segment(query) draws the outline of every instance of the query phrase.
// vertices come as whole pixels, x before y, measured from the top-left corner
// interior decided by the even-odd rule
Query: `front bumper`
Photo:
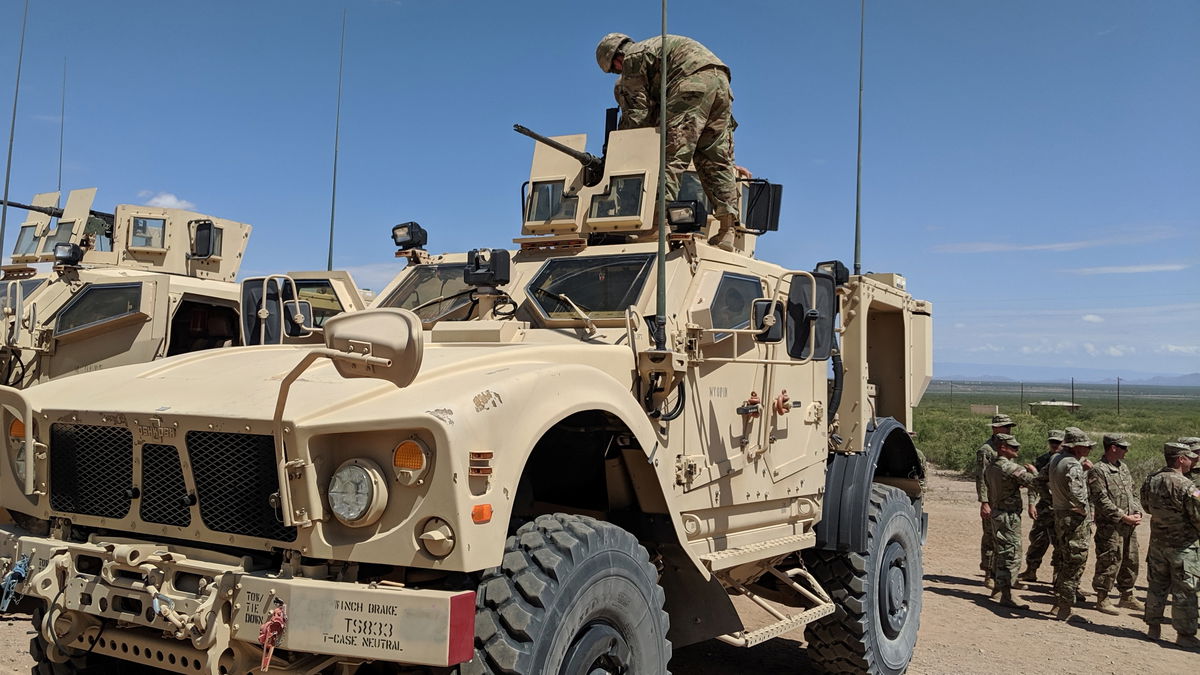
[[[270,671],[296,674],[316,672],[336,662],[382,661],[416,665],[449,666],[469,660],[473,654],[475,593],[414,589],[393,585],[326,581],[251,569],[251,560],[202,550],[144,541],[104,537],[84,544],[28,535],[14,525],[0,525],[0,573],[7,573],[25,556],[28,560],[28,576],[14,587],[17,593],[46,602],[46,620],[40,628],[50,645],[86,650],[182,673],[246,672],[257,669],[263,654],[258,630],[280,604],[286,607],[287,623],[276,646]]]

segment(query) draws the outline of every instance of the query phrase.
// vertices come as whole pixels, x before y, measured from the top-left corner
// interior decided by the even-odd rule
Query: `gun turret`
[[[54,207],[44,206],[30,205],[12,201],[7,201],[0,199],[0,205],[5,205],[30,211],[40,213],[56,218],[60,218],[64,213],[63,209]],[[93,217],[101,219],[110,226],[114,223],[115,215],[111,213],[102,212],[95,210],[89,210],[89,214]]]
[[[555,149],[575,159],[581,163],[583,170],[583,184],[587,187],[593,187],[601,182],[604,172],[604,158],[595,156],[589,153],[573,149],[563,144],[535,132],[519,124],[514,124],[513,129],[517,132]]]

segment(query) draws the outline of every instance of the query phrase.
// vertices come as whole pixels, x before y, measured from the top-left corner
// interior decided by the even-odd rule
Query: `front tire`
[[[828,551],[812,551],[804,556],[810,570],[837,605],[837,612],[805,629],[810,655],[828,673],[862,673],[896,675],[907,670],[916,642],[922,604],[922,583],[923,575],[920,522],[916,509],[905,493],[894,487],[873,483],[868,510],[867,551],[859,553],[840,553]]]
[[[475,658],[459,668],[463,675],[484,674],[539,675],[653,674],[666,673],[672,647],[666,637],[669,623],[667,614],[663,611],[664,594],[645,548],[628,532],[612,524],[579,515],[548,514],[523,525],[507,540],[502,565],[484,572],[477,594]]]

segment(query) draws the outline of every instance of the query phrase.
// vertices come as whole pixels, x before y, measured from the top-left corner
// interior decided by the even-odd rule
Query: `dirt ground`
[[[1120,617],[1096,613],[1090,602],[1078,611],[1088,622],[1057,623],[1049,619],[1050,589],[1047,583],[1033,584],[1015,594],[1032,608],[1026,612],[1004,609],[990,602],[977,570],[980,527],[973,483],[939,470],[931,479],[927,509],[931,526],[925,551],[925,593],[918,644],[909,673],[920,675],[1006,673],[1079,675],[1195,672],[1199,654],[1178,649],[1170,642],[1152,643],[1142,639],[1145,626],[1134,612],[1122,609]],[[677,650],[670,667],[673,673],[685,675],[740,675],[744,673],[798,674],[810,671],[803,654],[801,633],[792,633],[749,649],[736,648],[714,640]],[[31,663],[26,654],[30,626],[27,617],[0,618],[0,673],[28,673]],[[1090,593],[1091,560],[1082,588]],[[1144,598],[1144,568],[1139,579],[1138,598]],[[1149,525],[1139,527],[1144,552]],[[1175,635],[1169,626],[1163,629],[1164,637],[1172,641]],[[1048,559],[1040,574],[1048,577]]]

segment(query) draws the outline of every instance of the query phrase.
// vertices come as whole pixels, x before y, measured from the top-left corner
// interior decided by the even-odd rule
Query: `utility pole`
[[[1023,410],[1024,408],[1023,382],[1021,382],[1020,385],[1020,409]]]
[[[1117,415],[1120,416],[1120,384],[1121,378],[1118,376],[1116,379],[1116,395]]]
[[[1074,376],[1071,379],[1071,398],[1072,410],[1074,410],[1075,400],[1075,389]]]

